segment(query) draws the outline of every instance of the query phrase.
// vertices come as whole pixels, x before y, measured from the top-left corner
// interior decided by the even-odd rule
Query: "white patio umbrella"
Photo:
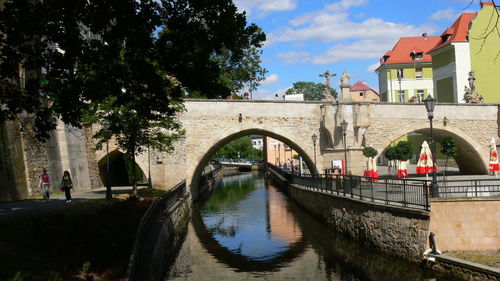
[[[496,147],[496,143],[493,137],[490,144],[489,167],[489,170],[495,174],[496,177],[497,175],[497,171],[499,171],[500,169],[500,165],[498,160],[498,156]]]
[[[407,165],[407,161],[398,161],[398,169],[397,178],[404,178],[408,177]]]
[[[426,174],[426,179],[428,179],[428,173],[431,173],[433,170],[433,159],[431,151],[427,142],[425,141],[424,141],[421,146],[421,151],[419,157],[419,158],[416,169],[416,173],[419,174]]]

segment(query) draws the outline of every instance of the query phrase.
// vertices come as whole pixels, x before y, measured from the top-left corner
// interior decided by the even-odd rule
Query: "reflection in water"
[[[220,186],[202,208],[201,213],[204,224],[215,240],[223,247],[227,248],[231,252],[255,260],[268,260],[281,255],[288,250],[289,246],[301,238],[300,230],[288,210],[284,196],[273,188],[266,188],[263,178],[256,179],[249,173],[240,176],[225,178]]]
[[[186,239],[169,275],[170,280],[361,280],[452,280],[444,278],[429,278],[418,266],[393,258],[386,257],[357,242],[343,238],[331,232],[322,224],[299,208],[274,186],[265,180],[262,174],[246,173],[236,176],[225,177],[221,183],[208,200],[194,207],[191,221]]]

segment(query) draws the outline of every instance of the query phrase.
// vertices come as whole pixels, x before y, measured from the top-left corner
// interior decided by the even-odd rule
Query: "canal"
[[[419,266],[391,257],[385,256],[359,241],[357,242],[330,231],[325,225],[301,209],[259,171],[225,176],[210,197],[195,204],[185,239],[168,275],[168,280],[345,280],[426,280],[447,281],[453,279],[440,276],[434,276]]]

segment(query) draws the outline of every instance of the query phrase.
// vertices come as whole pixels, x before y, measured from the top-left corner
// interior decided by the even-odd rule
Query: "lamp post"
[[[150,147],[148,144],[148,188],[151,189],[152,187],[151,172],[150,165],[151,167],[150,158]]]
[[[347,123],[344,119],[341,123],[342,133],[343,137],[344,149],[344,162],[345,166],[344,169],[345,169],[344,173],[346,176],[348,171],[347,154],[346,135],[346,134],[348,126],[348,121]]]
[[[280,154],[280,146],[281,146],[279,142],[278,144],[278,167],[282,168],[281,167]]]
[[[106,199],[110,200],[111,198],[112,200],[112,194],[110,178],[110,170],[109,151],[109,140],[107,140],[106,143]],[[109,130],[110,124],[108,120],[104,120],[103,124],[103,128],[106,134],[106,136],[109,132]]]
[[[315,167],[314,167],[316,170],[316,142],[318,137],[315,133],[310,137],[312,138],[314,153],[314,163]]]
[[[425,106],[427,111],[429,122],[430,120],[430,127],[431,149],[433,162],[432,183],[432,197],[439,197],[439,188],[437,180],[436,167],[436,156],[435,151],[436,147],[434,139],[433,128],[433,112],[435,107],[436,101],[435,99],[430,96],[432,95],[428,95],[428,96],[424,101]]]

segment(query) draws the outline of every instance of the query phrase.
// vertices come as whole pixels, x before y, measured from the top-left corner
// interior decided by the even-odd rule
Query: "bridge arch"
[[[267,130],[259,128],[252,128],[250,129],[246,129],[234,132],[224,137],[218,138],[212,138],[210,143],[207,143],[203,148],[199,147],[200,151],[205,151],[195,160],[196,165],[192,173],[187,175],[191,177],[191,192],[194,192],[195,199],[197,195],[197,190],[199,183],[199,179],[202,174],[203,170],[208,163],[211,157],[221,148],[225,145],[241,137],[249,135],[261,135],[271,137],[285,143],[300,155],[306,163],[310,170],[317,172],[317,168],[314,164],[313,158],[299,145],[300,141],[292,136],[286,137],[280,134]]]
[[[98,162],[99,176],[104,187],[107,183],[106,173],[108,156],[110,163],[110,181],[112,186],[126,186],[131,185],[129,178],[129,172],[127,169],[127,160],[125,160],[125,153],[118,149],[115,149],[107,154],[104,152],[102,156]],[[136,158],[136,172],[139,176],[140,173],[143,180],[146,177],[144,172],[147,167]],[[140,182],[142,178],[137,178],[137,181]]]
[[[458,155],[454,158],[462,174],[487,174],[489,148],[486,146],[480,144],[473,138],[460,129],[450,126],[445,126],[436,122],[434,123],[434,136],[437,142],[441,142],[446,136],[452,136],[455,140],[458,151]],[[422,122],[422,124],[416,124],[413,126],[400,128],[395,130],[380,143],[375,147],[381,154],[392,143],[401,137],[413,132],[419,133],[430,137],[430,129],[428,123]],[[413,153],[420,153],[418,151]]]

